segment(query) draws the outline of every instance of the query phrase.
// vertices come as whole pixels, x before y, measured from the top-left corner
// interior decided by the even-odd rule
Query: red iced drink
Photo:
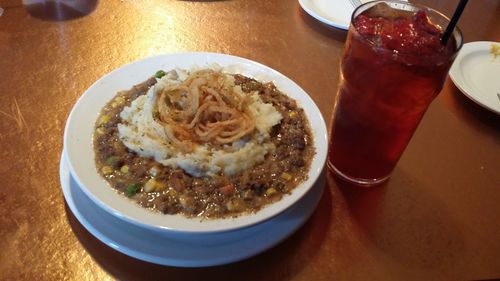
[[[446,18],[433,10],[406,3],[388,1],[377,5],[371,3],[361,6],[354,12],[341,64],[341,81],[335,104],[328,165],[335,173],[348,180],[360,184],[375,184],[388,178],[409,141],[428,106],[441,90],[450,67],[461,44],[460,32],[456,31],[445,46],[441,42],[442,28],[432,21],[444,21],[439,24],[446,24]]]

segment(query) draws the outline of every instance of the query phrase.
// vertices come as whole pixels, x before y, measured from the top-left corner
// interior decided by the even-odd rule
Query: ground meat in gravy
[[[276,147],[275,152],[267,155],[265,161],[250,169],[230,177],[221,174],[214,177],[195,178],[180,170],[163,166],[152,159],[141,157],[127,149],[119,139],[117,125],[121,120],[119,116],[124,107],[129,105],[137,97],[146,93],[150,87],[156,83],[156,79],[152,78],[126,91],[121,92],[104,107],[96,123],[94,138],[95,160],[98,171],[109,183],[112,187],[134,200],[142,206],[168,214],[182,214],[189,217],[218,218],[236,216],[243,213],[256,212],[264,206],[279,200],[306,179],[314,151],[313,141],[308,122],[303,110],[297,106],[296,102],[282,93],[271,83],[264,84],[241,75],[234,75],[236,85],[240,85],[245,93],[257,91],[262,101],[273,105],[284,117],[280,123],[272,128],[271,138]],[[146,186],[149,182],[162,184],[160,191],[146,192]]]

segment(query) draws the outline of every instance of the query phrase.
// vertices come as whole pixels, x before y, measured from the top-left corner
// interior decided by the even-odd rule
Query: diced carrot
[[[184,190],[185,188],[185,186],[183,182],[180,178],[176,177],[172,177],[171,180],[171,184],[174,190],[179,191],[179,192]]]
[[[223,186],[219,188],[219,191],[226,196],[230,196],[235,193],[235,189],[234,185],[230,184]]]

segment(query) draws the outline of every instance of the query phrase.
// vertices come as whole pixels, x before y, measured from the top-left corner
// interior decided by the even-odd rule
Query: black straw
[[[469,0],[460,0],[454,13],[446,29],[441,38],[441,44],[446,45],[448,40],[450,37],[466,5],[468,1]]]

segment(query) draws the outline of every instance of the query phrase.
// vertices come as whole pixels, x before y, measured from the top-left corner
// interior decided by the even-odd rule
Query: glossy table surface
[[[296,81],[317,103],[326,120],[330,117],[338,80],[338,64],[347,32],[319,23],[303,11],[296,0],[163,1],[157,0],[69,1],[76,9],[54,2],[25,5],[20,1],[0,0],[0,6],[5,10],[0,20],[0,280],[103,280],[114,279],[220,280],[230,278],[241,280],[467,280],[500,278],[500,117],[466,99],[450,80],[430,107],[389,182],[381,187],[365,189],[349,186],[328,177],[325,192],[314,214],[306,224],[288,239],[260,255],[232,264],[207,268],[176,268],[143,262],[119,253],[93,237],[78,221],[66,205],[60,187],[58,169],[66,118],[78,97],[98,78],[123,64],[158,54],[191,51],[211,51],[246,57],[274,68]],[[500,0],[475,0],[470,1],[459,23],[466,41],[500,41]],[[418,1],[451,15],[457,1],[439,0]]]

